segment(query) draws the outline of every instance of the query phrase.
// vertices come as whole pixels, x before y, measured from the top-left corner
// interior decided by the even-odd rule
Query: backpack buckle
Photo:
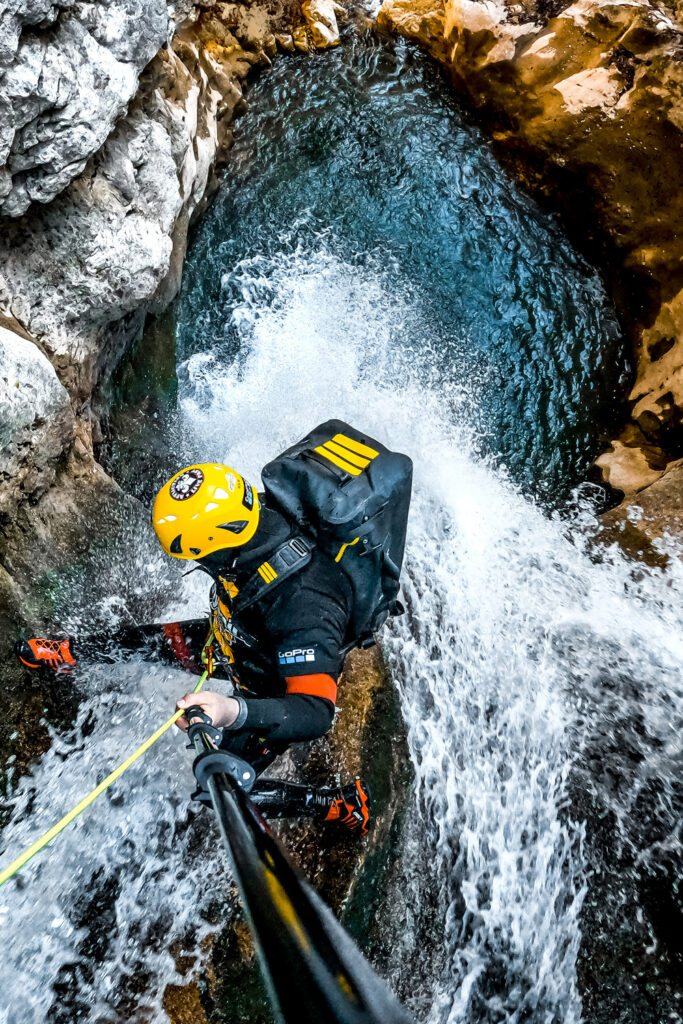
[[[292,550],[301,558],[305,557],[309,553],[310,549],[308,545],[299,537],[295,537],[290,540],[289,545]]]

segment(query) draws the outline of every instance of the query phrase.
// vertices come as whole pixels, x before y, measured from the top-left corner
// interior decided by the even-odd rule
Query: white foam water
[[[351,266],[323,248],[244,262],[230,272],[231,300],[225,309],[242,342],[236,357],[221,349],[191,355],[179,369],[181,423],[187,449],[197,460],[227,460],[258,484],[261,465],[316,424],[330,417],[344,418],[414,459],[415,480],[404,576],[406,615],[384,630],[384,644],[403,708],[415,778],[403,866],[406,898],[392,981],[402,991],[401,977],[415,976],[411,1004],[418,1018],[441,1024],[476,1020],[572,1024],[582,1018],[576,971],[581,906],[589,870],[584,853],[585,824],[569,808],[569,781],[600,728],[608,733],[615,700],[646,719],[638,740],[647,755],[631,775],[613,759],[624,785],[609,797],[625,820],[644,772],[670,773],[683,664],[681,568],[637,571],[614,549],[598,560],[585,538],[592,517],[585,511],[571,521],[549,516],[508,481],[504,469],[480,458],[470,416],[480,382],[444,379],[425,324],[420,351],[401,346],[405,324],[420,328],[420,305],[395,276],[376,266]],[[200,960],[199,941],[207,931],[200,908],[225,885],[226,877],[214,835],[187,821],[191,773],[178,739],[169,735],[128,775],[113,799],[103,798],[0,894],[0,939],[6,960],[0,1008],[1,1024],[73,1019],[77,1010],[91,1021],[164,1021],[163,990],[179,977],[169,949],[177,939]],[[87,691],[76,725],[68,736],[53,735],[53,747],[17,789],[10,823],[3,835],[4,859],[36,837],[42,825],[60,815],[147,733],[186,682],[157,668],[146,671],[102,668],[81,684]],[[420,919],[430,914],[434,962],[421,970]],[[99,940],[88,943],[93,913],[105,922]],[[178,607],[196,604],[198,583],[192,589]],[[600,787],[599,775],[587,770],[584,784]]]
[[[316,423],[333,416],[345,419],[414,458],[415,480],[404,576],[407,614],[385,630],[384,644],[401,698],[415,773],[416,834],[406,836],[406,913],[417,920],[436,889],[439,969],[412,999],[416,1012],[432,1021],[577,1021],[582,1017],[575,965],[581,937],[579,915],[590,868],[583,858],[584,825],[569,809],[568,778],[583,769],[582,751],[600,732],[610,731],[613,709],[604,696],[606,684],[625,702],[622,715],[646,715],[650,724],[638,741],[664,778],[671,775],[677,732],[667,715],[680,704],[683,655],[680,564],[675,560],[667,572],[633,567],[614,546],[598,558],[589,539],[597,524],[579,500],[572,521],[545,513],[510,482],[503,468],[479,458],[477,437],[469,426],[482,381],[443,378],[443,362],[431,348],[428,323],[422,324],[422,349],[406,351],[401,339],[419,332],[420,304],[395,273],[347,265],[324,249],[242,264],[228,275],[232,293],[239,280],[243,300],[226,311],[242,340],[235,364],[221,365],[222,353],[195,354],[185,365],[183,414],[195,448],[209,440],[212,456],[237,463],[255,478],[262,464]],[[645,772],[623,761],[621,803],[603,791],[599,797],[626,821]],[[404,929],[395,982],[427,952],[415,946],[418,927]],[[595,794],[601,780],[589,771],[580,781]],[[670,835],[675,833],[675,813],[668,807]],[[637,690],[637,709],[624,680]]]
[[[161,1006],[165,982],[182,981],[169,947],[174,939],[194,945],[210,930],[200,913],[225,885],[228,879],[213,838],[188,808],[193,782],[190,755],[186,755],[178,733],[173,729],[68,828],[0,890],[0,939],[6,976],[0,996],[0,1021],[4,1024],[81,1019],[103,1021],[167,1019]],[[175,698],[188,687],[184,673],[130,664],[113,668],[98,666],[83,680],[87,693],[72,729],[65,736],[52,732],[52,747],[12,796],[12,820],[3,833],[3,864],[28,846],[78,802],[149,735],[172,710]]]

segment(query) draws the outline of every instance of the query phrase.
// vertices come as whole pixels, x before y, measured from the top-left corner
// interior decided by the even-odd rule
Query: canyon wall
[[[562,211],[572,235],[599,260],[633,345],[636,378],[629,396],[627,422],[597,463],[607,484],[625,496],[624,510],[637,502],[645,514],[633,527],[654,538],[681,518],[683,485],[683,225],[683,32],[675,17],[683,11],[642,0],[509,0],[385,0],[377,18],[379,27],[421,44],[447,69],[456,88],[479,113],[520,179]]]
[[[0,570],[0,617],[6,625],[3,644],[22,619],[25,594],[35,586],[36,574],[54,569],[88,547],[127,501],[94,459],[101,428],[93,397],[149,315],[170,303],[179,286],[189,223],[215,184],[215,171],[230,144],[232,119],[243,109],[242,87],[251,70],[269,65],[278,49],[307,51],[339,42],[335,0],[266,0],[249,3],[167,3],[163,0],[56,0],[13,0],[0,5]]]

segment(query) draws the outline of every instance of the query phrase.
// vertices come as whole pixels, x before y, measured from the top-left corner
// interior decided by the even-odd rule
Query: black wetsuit
[[[238,635],[248,636],[250,647],[238,641],[231,645],[235,660],[231,670],[217,662],[216,678],[235,677],[239,686],[240,713],[234,726],[224,731],[224,745],[252,762],[260,771],[292,742],[320,737],[330,728],[334,715],[335,683],[342,670],[344,656],[356,639],[348,634],[353,598],[351,584],[341,567],[320,551],[314,550],[309,563],[232,619]],[[177,663],[196,673],[202,672],[201,653],[211,625],[205,618],[182,622],[125,629],[114,634],[96,636],[73,644],[75,656],[113,662],[138,657]],[[216,553],[198,562],[215,581],[219,596],[227,597],[223,588],[227,579],[240,589],[277,546],[295,533],[282,514],[268,508],[262,501],[260,523],[254,538],[244,547]]]

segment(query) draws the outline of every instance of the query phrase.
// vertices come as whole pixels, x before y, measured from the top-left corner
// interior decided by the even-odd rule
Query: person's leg
[[[280,756],[287,750],[289,744],[272,744],[267,748],[254,734],[232,735],[229,730],[224,730],[221,747],[246,761],[254,768],[258,776],[249,796],[266,818],[312,817],[322,821],[339,822],[351,831],[366,834],[368,830],[369,814],[369,790],[360,778],[346,787],[322,788],[275,779],[262,777],[262,773]]]
[[[29,668],[46,668],[56,671],[73,671],[79,662],[114,663],[138,659],[178,665],[196,674],[202,674],[201,654],[209,632],[209,625],[206,619],[194,619],[175,623],[145,625],[98,633],[83,638],[54,640],[39,638],[20,641],[16,648],[18,657]]]
[[[258,778],[249,796],[266,817],[273,818],[309,817],[326,821],[336,821],[351,831],[366,834],[368,830],[369,814],[369,791],[360,778],[348,786],[332,788],[321,788],[274,779]]]

